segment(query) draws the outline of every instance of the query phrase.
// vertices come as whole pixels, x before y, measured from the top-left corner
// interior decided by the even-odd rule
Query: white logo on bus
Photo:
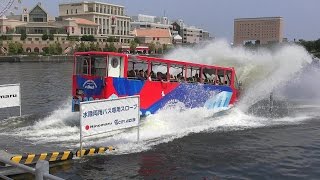
[[[84,82],[83,86],[85,89],[94,90],[96,87],[97,89],[97,87],[96,83],[92,80],[88,80]]]

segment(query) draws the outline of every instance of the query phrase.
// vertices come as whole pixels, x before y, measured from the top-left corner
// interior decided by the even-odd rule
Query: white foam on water
[[[252,116],[245,113],[247,108],[256,102],[264,98],[278,86],[291,80],[295,74],[299,72],[305,63],[311,62],[311,57],[302,47],[291,45],[284,46],[273,52],[268,50],[262,49],[255,51],[247,50],[239,47],[235,48],[230,47],[226,41],[220,40],[202,47],[194,48],[181,48],[176,50],[167,56],[167,58],[189,61],[198,63],[213,64],[224,66],[234,66],[236,70],[238,77],[243,83],[245,90],[239,103],[234,107],[224,112],[208,110],[204,108],[188,109],[184,111],[177,109],[169,109],[163,110],[154,115],[149,116],[142,121],[140,128],[140,141],[136,143],[137,137],[137,129],[134,128],[130,129],[107,133],[96,137],[86,138],[84,141],[85,146],[107,146],[112,145],[117,147],[116,154],[120,154],[138,152],[147,150],[158,144],[169,142],[182,137],[195,133],[205,132],[210,133],[218,131],[229,131],[238,130],[283,124],[296,124],[311,118],[307,116],[288,117],[279,119],[270,119]],[[79,146],[79,113],[71,113],[71,103],[65,103],[61,107],[53,112],[47,117],[38,121],[30,126],[12,130],[11,134],[21,136],[27,139],[40,144],[53,143],[66,148],[75,148]]]

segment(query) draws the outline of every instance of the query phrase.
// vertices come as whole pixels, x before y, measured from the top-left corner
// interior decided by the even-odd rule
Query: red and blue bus
[[[137,56],[119,53],[109,52],[78,52],[74,54],[74,62],[72,94],[73,98],[72,103],[72,111],[79,111],[79,104],[83,101],[89,101],[139,95],[140,97],[140,112],[142,116],[156,113],[158,110],[174,106],[179,106],[183,108],[190,108],[205,107],[209,109],[225,108],[235,103],[239,95],[239,86],[234,68],[193,63],[167,59],[143,56]]]

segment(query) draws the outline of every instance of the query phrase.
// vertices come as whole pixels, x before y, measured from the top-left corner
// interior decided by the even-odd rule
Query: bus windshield
[[[78,75],[86,75],[99,76],[103,77],[107,75],[107,64],[106,57],[102,56],[78,56],[77,58],[76,56],[75,70],[76,68],[75,74]]]

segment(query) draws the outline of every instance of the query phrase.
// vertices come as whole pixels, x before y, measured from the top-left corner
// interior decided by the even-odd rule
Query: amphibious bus
[[[80,102],[104,99],[109,99],[136,95],[140,95],[140,112],[142,116],[153,114],[161,109],[177,107],[185,109],[204,107],[210,109],[226,108],[235,103],[239,95],[239,85],[236,76],[235,69],[231,67],[225,67],[193,63],[167,59],[143,56],[138,56],[120,53],[108,52],[78,52],[74,54],[74,66],[72,80],[72,111],[79,111]]]

